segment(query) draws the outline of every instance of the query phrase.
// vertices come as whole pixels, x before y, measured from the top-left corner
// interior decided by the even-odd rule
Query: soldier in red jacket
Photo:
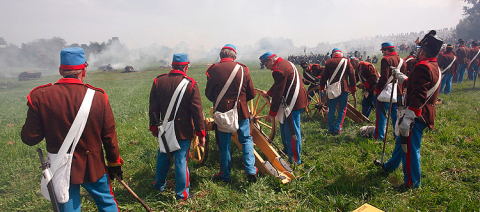
[[[458,59],[454,54],[452,45],[448,44],[446,48],[446,51],[439,54],[437,58],[439,67],[442,69],[442,80],[441,85],[440,92],[441,94],[445,86],[445,89],[444,94],[449,94],[451,91],[452,79],[454,75],[456,72],[458,65]]]
[[[199,139],[199,146],[203,146],[205,142],[205,123],[201,98],[198,85],[194,79],[187,76],[188,66],[189,62],[187,53],[177,53],[173,55],[172,66],[172,70],[167,74],[162,74],[156,77],[151,88],[149,104],[150,130],[154,137],[159,137],[158,120],[164,120],[168,106],[177,87],[184,78],[188,79],[187,87],[179,105],[177,110],[173,109],[168,119],[170,122],[175,116],[174,125],[176,137],[181,148],[171,153],[174,157],[175,169],[175,187],[176,199],[185,200],[191,197],[189,170],[187,165],[188,159],[188,153],[190,146],[190,142],[195,133]],[[167,153],[161,153],[159,149],[157,160],[154,188],[160,191],[164,190],[167,183],[166,179],[171,163],[168,157]]]
[[[104,158],[108,160],[108,172],[113,180],[112,172],[121,178],[123,173],[121,168],[123,161],[120,157],[114,118],[107,95],[104,90],[83,83],[86,73],[87,64],[85,60],[84,49],[75,47],[63,49],[60,54],[61,65],[58,71],[63,78],[59,79],[54,85],[48,84],[33,89],[27,97],[28,101],[28,111],[26,120],[21,132],[22,141],[26,144],[31,146],[37,144],[45,138],[48,154],[57,154],[78,112],[88,88],[95,90],[93,101],[83,133],[74,150],[71,171],[69,193],[69,200],[65,203],[59,205],[60,211],[80,211],[81,205],[80,186],[84,187],[90,194],[97,205],[99,211],[118,211],[118,207],[111,189]]]
[[[377,99],[374,93],[375,88],[379,77],[379,75],[375,67],[372,63],[360,61],[358,58],[354,57],[351,61],[353,68],[357,70],[356,72],[356,79],[361,83],[356,87],[363,89],[362,96],[363,96],[362,103],[362,113],[365,117],[369,117],[372,110],[375,107]]]
[[[468,70],[472,80],[475,80],[476,74],[478,71],[478,66],[480,62],[480,50],[476,41],[472,41],[472,47],[468,53],[467,56],[467,67],[466,67]]]
[[[380,77],[376,86],[374,93],[377,97],[378,101],[376,107],[376,125],[375,129],[374,138],[379,140],[383,140],[386,132],[387,115],[390,105],[389,101],[382,101],[378,99],[378,95],[386,88],[387,84],[391,83],[395,79],[388,81],[390,79],[392,68],[399,68],[402,73],[406,73],[406,65],[404,61],[400,64],[401,59],[397,53],[394,45],[390,42],[385,42],[381,44],[381,51],[384,56],[381,61],[381,70]],[[397,118],[397,102],[392,100],[392,107],[390,115],[391,116],[392,124],[394,124]],[[401,88],[396,82],[395,86],[397,86],[397,95],[401,94]]]
[[[455,83],[462,83],[463,81],[467,63],[468,63],[467,55],[469,50],[468,47],[465,46],[465,43],[463,39],[459,39],[458,42],[459,45],[455,52],[458,60],[458,64],[457,75],[456,73],[453,79]]]
[[[420,42],[421,47],[417,54],[418,62],[413,71],[409,73],[408,77],[404,74],[397,70],[393,70],[394,74],[398,81],[406,87],[405,97],[399,112],[399,118],[396,124],[395,134],[399,137],[396,138],[395,148],[390,159],[385,164],[375,159],[374,164],[388,172],[392,172],[399,167],[400,163],[403,163],[404,181],[405,188],[418,188],[421,184],[420,151],[423,130],[428,127],[434,129],[435,111],[435,105],[439,92],[439,86],[441,79],[441,74],[438,66],[436,57],[440,50],[443,43],[441,39],[435,36],[436,32],[432,30]]]
[[[275,116],[280,123],[280,128],[282,140],[284,148],[289,156],[289,161],[301,164],[301,140],[300,117],[301,113],[308,104],[307,94],[304,86],[300,79],[299,72],[292,63],[284,59],[269,51],[259,57],[260,61],[264,64],[266,68],[272,71],[272,76],[274,79],[274,83],[271,87],[268,92],[263,91],[263,94],[272,97],[269,114],[266,118],[267,122],[275,121]],[[285,108],[291,108],[291,113],[289,114],[284,113]],[[295,100],[295,91],[298,85],[299,89]]]
[[[257,178],[257,168],[254,166],[255,160],[253,149],[253,139],[250,133],[250,113],[247,104],[247,102],[255,97],[255,91],[252,80],[249,73],[249,69],[243,64],[234,61],[236,58],[236,47],[231,44],[227,44],[220,50],[220,62],[212,65],[206,70],[207,80],[207,84],[205,90],[205,94],[208,99],[215,104],[220,93],[237,65],[240,66],[230,85],[223,96],[219,101],[216,111],[225,112],[232,110],[236,102],[239,129],[237,131],[239,141],[242,145],[243,156],[245,168],[245,173],[249,181],[254,182]],[[224,182],[230,182],[231,164],[231,156],[230,151],[231,137],[232,133],[227,132],[223,132],[218,129],[220,161],[220,171],[217,177]],[[243,83],[242,80],[242,71],[243,73]],[[240,87],[240,95],[238,93]]]
[[[328,129],[331,134],[336,135],[340,134],[345,116],[346,112],[348,97],[348,93],[355,95],[356,89],[356,82],[354,70],[351,63],[349,59],[344,57],[342,51],[335,47],[332,51],[332,58],[326,61],[325,70],[322,75],[320,82],[320,93],[327,88],[327,80],[330,87],[334,83],[339,82],[341,87],[340,95],[334,98],[329,96],[328,105],[329,110],[328,113]],[[336,109],[338,103],[338,110],[337,117],[335,117]],[[337,73],[334,72],[338,69]]]

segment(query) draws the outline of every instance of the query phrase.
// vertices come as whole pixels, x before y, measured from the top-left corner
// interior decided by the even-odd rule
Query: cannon
[[[120,72],[123,73],[137,72],[138,71],[134,69],[133,66],[129,66],[127,65],[124,70],[125,71]]]
[[[273,141],[276,131],[276,123],[266,123],[265,118],[268,114],[270,107],[270,100],[268,97],[264,97],[259,90],[256,90],[256,96],[248,104],[251,113],[250,124],[250,133],[252,136],[254,144],[255,165],[261,173],[271,175],[278,179],[283,184],[285,184],[296,178],[294,170],[290,166],[282,157],[282,156],[286,157],[285,153],[283,153]],[[200,164],[202,164],[206,161],[210,149],[209,146],[209,137],[207,133],[206,141],[204,147],[198,147],[198,137],[195,136],[192,140],[189,155],[189,157]],[[216,130],[213,118],[209,117],[206,120],[206,132]],[[239,142],[237,133],[232,133],[232,139],[241,150],[242,146]],[[211,108],[211,114],[213,117],[213,108]]]
[[[21,81],[25,81],[33,79],[37,79],[41,78],[41,72],[33,71],[27,71],[20,73],[18,76],[18,80]]]

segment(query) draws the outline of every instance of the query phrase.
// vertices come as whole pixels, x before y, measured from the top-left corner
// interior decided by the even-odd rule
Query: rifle
[[[392,90],[389,105],[390,103],[389,108],[387,112],[387,120],[385,134],[384,136],[383,147],[381,161],[381,163],[383,163],[385,154],[385,151],[387,139],[389,125],[389,121],[391,113],[392,105],[392,101],[394,93],[393,90],[395,87],[393,86],[396,86],[396,78],[392,83]]]
[[[57,203],[57,200],[52,180],[53,176],[50,170],[50,164],[45,162],[44,159],[42,151],[40,148],[37,148],[37,151],[39,155],[42,166],[41,165],[43,175],[45,178],[47,182],[47,187],[50,198],[50,199],[52,206],[54,212],[58,212],[60,211]]]
[[[150,212],[151,211],[152,211],[133,191],[134,190],[131,190],[129,186],[119,177],[114,173],[111,173],[117,180],[119,182],[128,190],[130,194],[136,198],[138,202],[142,204],[142,205],[146,210]]]

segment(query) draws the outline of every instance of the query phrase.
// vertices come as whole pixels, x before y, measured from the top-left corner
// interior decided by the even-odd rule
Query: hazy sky
[[[132,48],[146,47],[154,43],[173,47],[182,41],[193,47],[202,45],[207,49],[214,47],[220,47],[227,43],[238,45],[254,45],[260,38],[267,37],[275,38],[280,37],[292,39],[295,46],[303,46],[314,47],[321,42],[333,43],[367,36],[396,34],[402,32],[414,32],[455,26],[462,17],[462,7],[466,4],[459,0],[299,0],[295,1],[247,0],[156,0],[78,0],[74,1],[56,0],[4,0],[0,9],[0,34],[7,42],[18,45],[40,38],[51,38],[55,36],[65,39],[68,44],[76,43],[87,44],[91,41],[105,42],[112,37],[119,37],[121,42]]]

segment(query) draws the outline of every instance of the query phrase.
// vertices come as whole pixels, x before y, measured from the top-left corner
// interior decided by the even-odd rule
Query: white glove
[[[400,84],[404,84],[403,83],[408,77],[404,74],[402,72],[401,73],[399,69],[394,69],[392,70],[392,74],[397,80],[398,78],[398,83]]]
[[[403,116],[399,118],[398,125],[398,130],[400,134],[400,136],[408,137],[411,129],[413,128],[414,120],[417,117],[413,111],[408,109],[405,109]]]

